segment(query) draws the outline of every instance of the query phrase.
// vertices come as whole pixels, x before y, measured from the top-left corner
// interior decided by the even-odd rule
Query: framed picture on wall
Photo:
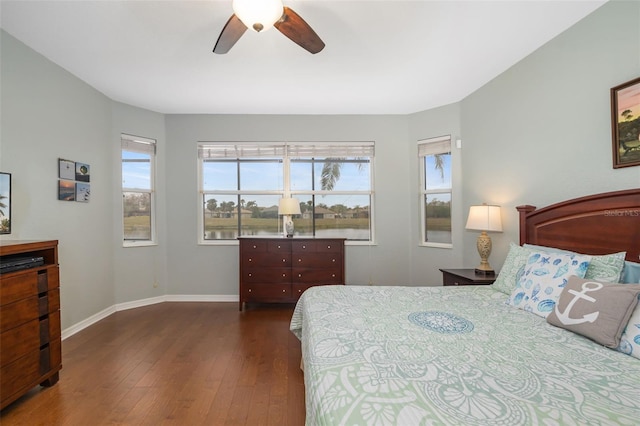
[[[75,166],[75,179],[76,181],[85,182],[90,182],[90,168],[89,164],[81,163],[76,161]]]
[[[0,172],[0,234],[11,234],[11,174],[9,173]]]
[[[613,168],[617,168],[640,165],[640,77],[612,88],[611,89],[612,140]]]
[[[75,185],[75,200],[79,202],[89,202],[90,198],[90,185],[89,183],[85,183],[77,182]]]
[[[76,170],[75,162],[73,161],[63,159],[59,159],[59,178],[69,180],[75,180],[75,168]]]
[[[62,201],[75,201],[75,182],[68,180],[60,179],[58,182],[58,199]]]

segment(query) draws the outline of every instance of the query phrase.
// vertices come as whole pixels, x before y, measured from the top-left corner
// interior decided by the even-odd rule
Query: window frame
[[[157,141],[154,139],[126,134],[122,133],[121,138],[120,161],[121,168],[120,172],[121,182],[121,228],[123,247],[138,247],[153,246],[157,245],[156,218],[156,191],[155,187],[156,177],[156,173]],[[126,239],[124,231],[124,193],[132,193],[149,194],[150,200],[150,239]],[[150,189],[130,187],[125,187],[122,164],[123,164],[123,151],[149,153],[150,155]]]
[[[197,163],[198,191],[197,203],[198,208],[197,241],[199,245],[237,245],[239,241],[230,239],[205,239],[203,205],[206,194],[245,195],[276,195],[284,197],[331,195],[352,194],[368,194],[370,199],[369,214],[369,240],[345,240],[346,245],[375,245],[374,206],[375,193],[374,188],[374,172],[375,146],[374,142],[256,142],[200,141],[197,143],[198,153]],[[204,190],[203,165],[205,161],[203,150],[218,144],[222,147],[236,146],[236,152],[241,152],[245,149],[249,152],[268,151],[275,147],[274,155],[267,154],[264,159],[280,159],[282,166],[282,190],[212,190]],[[291,189],[291,162],[301,158],[309,158],[305,155],[317,148],[322,151],[329,147],[341,147],[352,156],[360,148],[369,149],[371,153],[368,157],[369,169],[368,175],[370,191],[334,191],[303,189]],[[245,158],[254,158],[249,155],[245,155]],[[235,157],[237,163],[241,158]]]
[[[450,207],[450,216],[452,223],[454,214],[453,191],[454,184],[453,153],[451,143],[451,134],[442,136],[424,139],[417,142],[419,169],[419,188],[420,222],[420,238],[418,246],[423,247],[443,248],[452,249],[454,232],[453,226],[451,226],[451,243],[431,242],[427,241],[426,212],[425,197],[429,195],[438,194],[449,194],[451,206]],[[434,155],[438,153],[441,154],[449,153],[451,156],[451,185],[447,188],[442,188],[435,190],[428,190],[427,186],[425,164],[425,158],[429,155]],[[437,152],[433,152],[425,155],[421,154],[421,145],[429,145],[431,143]]]

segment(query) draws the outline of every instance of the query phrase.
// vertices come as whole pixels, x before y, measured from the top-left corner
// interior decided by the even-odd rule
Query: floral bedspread
[[[443,287],[396,287],[325,286],[308,289],[298,302],[290,324],[291,331],[301,340],[304,368],[307,425],[505,425],[640,425],[640,360],[596,344],[580,336],[548,324],[539,316],[505,305],[506,295],[487,286]]]

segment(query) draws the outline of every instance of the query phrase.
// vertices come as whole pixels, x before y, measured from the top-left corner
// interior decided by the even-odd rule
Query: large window
[[[200,142],[198,151],[199,162],[201,205],[201,242],[235,240],[238,236],[277,235],[281,233],[282,222],[278,215],[279,198],[292,196],[299,199],[301,214],[293,217],[296,236],[341,237],[358,241],[372,241],[373,172],[372,163],[374,152],[373,143],[300,143],[295,144],[253,143],[226,143]]]
[[[451,229],[452,205],[451,200],[452,190],[451,145],[451,137],[447,136],[418,141],[418,154],[420,161],[421,188],[420,188],[422,228],[421,244],[430,246],[451,247],[452,242]]]
[[[123,240],[125,246],[129,246],[153,244],[155,240],[154,181],[156,142],[152,140],[128,135],[121,135],[122,167],[123,226]]]

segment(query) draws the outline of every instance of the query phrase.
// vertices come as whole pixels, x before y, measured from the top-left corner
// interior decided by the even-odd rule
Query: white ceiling
[[[248,30],[226,56],[212,53],[215,41],[232,12],[231,0],[187,1],[114,1],[63,1],[1,0],[0,5],[1,28],[114,100],[163,113],[288,114],[408,114],[459,101],[603,4],[607,0],[527,0],[523,1],[449,0],[380,1],[284,0],[284,4],[302,16],[326,43],[325,50],[315,55],[308,53],[274,29],[259,34]]]

